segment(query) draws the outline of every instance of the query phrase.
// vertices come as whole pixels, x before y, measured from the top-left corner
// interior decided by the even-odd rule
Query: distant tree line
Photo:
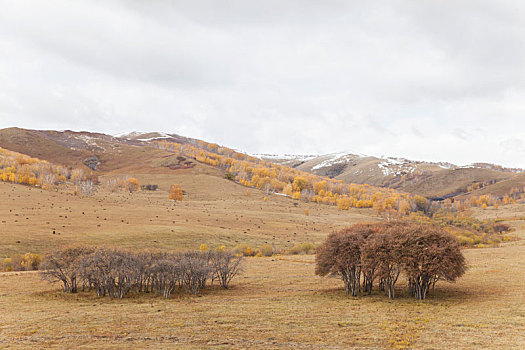
[[[196,294],[208,285],[212,288],[215,281],[223,288],[228,288],[232,279],[242,271],[242,256],[238,256],[229,251],[206,251],[166,252],[134,252],[116,249],[75,246],[56,251],[45,257],[41,267],[41,274],[44,279],[62,282],[64,292],[75,293],[80,289],[85,290],[94,290],[98,296],[108,296],[116,298],[122,298],[132,292],[143,293],[154,293],[168,298],[173,291],[180,289],[189,294]]]
[[[324,243],[317,249],[315,274],[322,276],[338,276],[343,280],[347,293],[355,297],[360,292],[371,294],[374,282],[378,281],[379,289],[385,293],[392,300],[395,296],[395,286],[401,273],[405,274],[408,281],[408,288],[411,295],[417,299],[421,300],[425,298],[430,288],[434,289],[435,284],[440,280],[454,281],[463,275],[466,269],[466,264],[457,239],[438,226],[401,222],[358,224],[329,235]]]

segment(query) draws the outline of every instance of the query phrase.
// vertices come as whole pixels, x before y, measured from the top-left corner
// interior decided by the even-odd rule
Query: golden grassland
[[[398,299],[391,301],[375,290],[371,296],[352,298],[345,295],[341,281],[314,276],[314,257],[282,255],[266,258],[246,258],[244,275],[234,279],[230,290],[204,290],[198,298],[178,294],[168,300],[151,296],[133,296],[120,300],[96,297],[93,293],[64,294],[58,285],[42,281],[36,272],[13,272],[0,274],[0,348],[234,348],[289,348],[332,349],[355,348],[480,349],[520,349],[525,347],[525,242],[514,241],[495,248],[464,250],[470,270],[456,284],[438,283],[435,296],[419,302],[409,297],[402,279],[398,284]],[[146,173],[130,173],[142,183],[159,184],[157,192],[140,191],[135,193],[99,191],[95,196],[86,198],[73,195],[73,188],[62,187],[55,192],[0,182],[0,257],[27,252],[44,253],[66,244],[78,243],[135,248],[196,249],[204,242],[211,248],[224,244],[229,247],[246,242],[255,248],[269,242],[282,250],[305,241],[319,243],[332,231],[356,222],[378,220],[370,209],[340,211],[332,206],[300,202],[274,195],[265,203],[262,191],[245,188],[223,179],[219,170],[199,165],[192,169],[169,172],[153,168]],[[511,205],[495,210],[473,209],[477,218],[504,218],[515,230],[512,234],[524,239],[525,205]],[[187,193],[183,202],[175,204],[167,199],[171,183],[179,183]]]
[[[264,201],[265,194],[258,190],[246,188],[222,178],[219,171],[209,167],[199,166],[193,169],[175,171],[171,173],[133,174],[141,184],[159,184],[159,191],[139,191],[133,194],[123,191],[112,193],[102,189],[92,197],[75,196],[72,189],[60,187],[57,192],[0,182],[0,230],[2,237],[0,244],[0,257],[7,257],[13,254],[26,252],[45,253],[62,245],[78,243],[102,245],[116,245],[127,248],[163,248],[174,249],[197,248],[204,243],[211,248],[223,245],[231,247],[244,242],[255,248],[265,244],[271,244],[281,250],[306,241],[320,243],[326,235],[336,229],[360,221],[379,220],[373,214],[371,209],[342,211],[332,206],[301,202],[275,195]],[[182,202],[175,203],[167,198],[171,183],[179,183],[187,194]]]
[[[167,300],[150,296],[134,296],[120,300],[95,297],[93,293],[66,294],[59,291],[60,286],[41,281],[36,273],[6,273],[0,276],[0,346],[19,348],[39,347],[54,348],[206,348],[299,348],[322,349],[364,348],[471,349],[521,349],[525,344],[525,315],[523,245],[514,245],[501,248],[473,249],[465,251],[470,268],[467,274],[455,284],[439,283],[435,295],[420,303],[409,297],[400,281],[398,299],[390,301],[378,292],[356,298],[346,296],[338,280],[314,276],[314,256],[278,256],[270,258],[247,258],[245,275],[235,279],[230,290],[204,291],[200,297],[177,295]]]

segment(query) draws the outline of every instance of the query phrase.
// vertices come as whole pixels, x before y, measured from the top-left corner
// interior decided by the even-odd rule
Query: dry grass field
[[[256,247],[266,244],[272,244],[278,249],[287,249],[297,243],[308,241],[319,244],[330,231],[356,222],[377,220],[372,214],[372,210],[339,211],[334,206],[310,204],[272,195],[266,203],[261,191],[240,186],[223,178],[218,170],[204,166],[198,166],[193,169],[154,173],[150,174],[134,174],[141,184],[159,184],[159,191],[139,191],[133,194],[123,191],[113,193],[102,190],[92,197],[83,198],[73,194],[73,188],[61,188],[57,193],[24,186],[0,183],[0,230],[2,237],[0,244],[0,257],[27,252],[44,253],[64,244],[79,243],[102,245],[116,245],[127,248],[140,248],[197,249],[203,242],[210,247],[225,245],[230,248],[240,243],[246,243]],[[175,204],[168,197],[168,190],[171,183],[179,183],[187,193],[183,201]]]
[[[277,255],[269,258],[246,258],[244,275],[234,279],[230,290],[204,290],[198,298],[177,294],[168,300],[147,295],[133,296],[120,300],[97,297],[92,293],[65,294],[60,291],[60,285],[42,281],[35,272],[1,273],[0,281],[0,348],[254,348],[273,348],[338,349],[354,348],[479,349],[521,349],[525,347],[525,244],[520,240],[495,248],[464,250],[470,270],[455,284],[439,283],[434,296],[420,302],[408,297],[403,279],[398,284],[398,299],[391,301],[376,291],[370,296],[346,297],[340,281],[314,276],[314,256]],[[243,242],[256,247],[269,242],[282,251],[304,241],[319,243],[333,230],[356,222],[377,220],[369,210],[340,211],[331,206],[298,202],[272,195],[266,203],[262,192],[237,185],[224,179],[218,170],[199,165],[193,169],[173,171],[153,168],[143,173],[132,173],[142,184],[151,183],[161,186],[157,192],[140,191],[135,193],[101,191],[89,198],[74,196],[72,188],[63,187],[57,193],[23,186],[0,183],[0,257],[29,252],[42,254],[66,244],[79,243],[135,248],[196,249],[203,243],[213,248],[223,244],[230,247]],[[476,217],[498,217],[515,218],[525,214],[525,206],[510,206],[494,210],[475,211]],[[187,193],[183,202],[175,204],[167,199],[170,183],[180,183]],[[524,221],[514,220],[509,222],[515,229],[514,234],[525,239]]]
[[[478,349],[521,349],[525,344],[525,315],[523,245],[516,245],[497,249],[478,249],[465,251],[470,268],[466,276],[455,284],[441,283],[436,289],[436,297],[419,302],[407,296],[399,282],[399,298],[390,302],[380,293],[356,298],[346,297],[339,281],[315,277],[313,256],[281,256],[270,258],[247,258],[245,275],[233,281],[231,290],[204,291],[200,297],[177,295],[167,300],[148,296],[132,297],[121,300],[95,297],[93,293],[66,294],[59,291],[60,286],[41,281],[36,273],[11,273],[0,276],[0,346],[18,348],[159,348],[275,348],[334,349],[357,348]]]

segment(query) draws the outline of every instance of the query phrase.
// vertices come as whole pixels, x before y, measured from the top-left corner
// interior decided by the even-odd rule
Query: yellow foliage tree
[[[128,179],[127,178],[126,185],[127,189],[131,192],[130,193],[137,191],[139,188],[139,183],[137,179],[133,177]]]
[[[169,199],[171,199],[175,201],[182,201],[183,199],[183,191],[179,184],[172,184],[170,187],[169,195]]]

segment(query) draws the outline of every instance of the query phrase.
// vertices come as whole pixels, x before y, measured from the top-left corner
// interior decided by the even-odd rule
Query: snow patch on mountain
[[[395,175],[402,175],[408,173],[412,173],[417,169],[412,162],[406,159],[402,158],[386,157],[388,158],[382,158],[382,162],[377,165],[381,170],[384,176]]]
[[[367,155],[356,153],[349,152],[345,151],[345,152],[332,153],[321,157],[329,157],[321,162],[313,167],[312,166],[312,170],[318,170],[323,168],[332,166],[338,164],[347,163],[358,158],[364,158],[368,157]]]
[[[281,160],[292,160],[305,161],[317,158],[320,155],[306,155],[284,154],[249,154],[249,155],[260,159]]]
[[[148,141],[154,140],[157,139],[163,139],[172,138],[172,136],[166,133],[160,132],[145,132],[131,131],[133,132],[123,133],[113,135],[114,137],[121,138],[129,140]],[[140,137],[142,136],[149,135],[153,135],[152,134],[155,136],[151,137]]]

